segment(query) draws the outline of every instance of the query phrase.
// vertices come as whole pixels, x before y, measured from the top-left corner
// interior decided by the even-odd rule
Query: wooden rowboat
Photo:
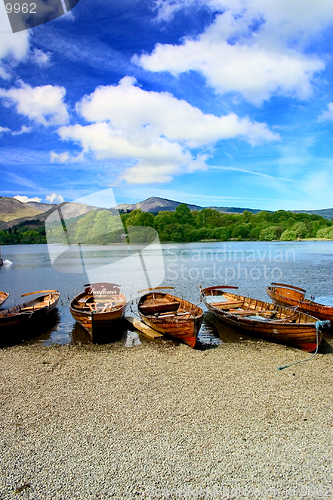
[[[0,291],[0,306],[2,306],[7,299],[9,295],[8,293]]]
[[[267,294],[272,298],[274,302],[286,306],[290,306],[295,308],[299,311],[307,313],[319,319],[333,321],[333,307],[314,302],[314,300],[305,298],[306,290],[291,285],[278,283],[271,283],[271,285],[266,288]]]
[[[120,291],[118,285],[107,283],[95,283],[85,285],[85,290],[71,301],[70,310],[73,317],[89,334],[94,342],[96,334],[106,329],[118,320],[122,319],[124,315],[126,306],[126,298]]]
[[[42,291],[32,292],[22,295],[22,297],[29,296],[27,295],[41,294],[41,295],[31,300],[7,309],[1,310],[0,313],[0,328],[3,328],[27,326],[33,323],[42,321],[50,312],[54,310],[58,303],[60,298],[60,293],[56,290],[44,290]]]
[[[138,303],[138,310],[142,321],[154,330],[161,333],[175,338],[184,342],[194,349],[196,342],[203,318],[203,312],[201,308],[185,300],[167,293],[155,291],[151,288],[150,291],[141,297]]]
[[[232,326],[240,328],[250,334],[264,339],[297,347],[309,352],[315,351],[319,345],[322,339],[322,330],[324,325],[314,317],[307,314],[274,304],[235,294],[230,292],[230,289],[236,289],[239,287],[231,286],[214,286],[201,290],[201,296],[203,301],[206,306],[219,320]]]

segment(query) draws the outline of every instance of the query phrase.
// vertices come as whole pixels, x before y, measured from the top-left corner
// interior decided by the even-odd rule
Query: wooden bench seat
[[[219,309],[234,309],[240,307],[244,304],[244,301],[227,301],[229,302],[224,302],[210,303],[209,305],[216,307]]]

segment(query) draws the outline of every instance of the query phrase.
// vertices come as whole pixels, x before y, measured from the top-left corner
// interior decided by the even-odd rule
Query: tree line
[[[161,241],[192,242],[203,240],[214,240],[221,241],[236,240],[271,241],[275,240],[288,241],[310,238],[318,238],[333,239],[333,223],[318,215],[303,213],[294,213],[282,210],[273,212],[261,211],[257,215],[245,210],[242,214],[226,214],[213,209],[206,208],[200,211],[192,211],[183,203],[177,207],[175,212],[163,211],[155,215],[135,210],[130,213],[121,216],[124,226],[152,226],[158,233]]]
[[[162,211],[155,214],[142,212],[139,208],[129,213],[120,214],[115,210],[106,210],[92,211],[86,214],[67,221],[65,231],[63,226],[55,224],[48,226],[46,235],[44,226],[33,229],[26,227],[17,227],[10,230],[0,231],[0,244],[37,243],[53,242],[58,243],[106,244],[126,241],[126,234],[130,235],[130,242],[143,242],[153,239],[155,234],[150,228],[156,230],[161,242],[193,242],[205,240],[220,241],[276,241],[291,241],[316,238],[333,240],[333,222],[315,214],[297,213],[281,210],[273,212],[263,211],[256,214],[246,211],[241,214],[226,214],[213,209],[206,208],[200,211],[191,211],[186,204],[180,204],[174,212]]]

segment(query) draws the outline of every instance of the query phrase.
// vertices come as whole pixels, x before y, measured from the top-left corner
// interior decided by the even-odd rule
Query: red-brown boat
[[[41,291],[33,292],[22,295],[22,297],[37,294],[43,294],[27,302],[0,311],[0,328],[3,328],[27,326],[31,324],[45,319],[45,316],[55,309],[60,299],[60,293],[56,290],[45,290]]]
[[[214,286],[201,290],[201,297],[207,308],[220,320],[232,326],[240,328],[246,331],[250,334],[268,340],[298,347],[309,352],[315,351],[319,345],[322,339],[322,329],[323,325],[314,317],[307,314],[274,304],[235,294],[228,290],[239,288],[234,286]]]
[[[271,285],[266,288],[267,294],[272,298],[274,302],[286,306],[290,306],[295,308],[299,311],[305,312],[319,319],[333,321],[333,307],[315,302],[314,300],[305,298],[306,290],[292,285],[277,283],[271,283]]]
[[[184,342],[194,349],[203,318],[203,312],[201,308],[185,300],[167,293],[155,291],[153,289],[141,297],[138,303],[138,310],[142,321],[147,325],[158,332],[175,338]]]
[[[107,283],[96,283],[84,285],[86,289],[71,301],[70,310],[73,317],[84,329],[86,329],[93,340],[96,334],[102,330],[106,330],[110,326],[118,320],[122,319],[124,315],[126,306],[126,298],[120,291],[118,285]]]
[[[9,293],[4,292],[0,291],[0,306],[2,306],[7,299],[9,295]]]

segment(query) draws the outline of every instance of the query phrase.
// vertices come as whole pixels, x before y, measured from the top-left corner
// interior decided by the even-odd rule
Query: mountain
[[[56,206],[56,204],[43,203],[35,202],[28,202],[24,204],[27,206],[36,209],[40,213],[42,213],[50,209],[51,208]]]
[[[49,204],[33,202],[24,203],[14,198],[4,197],[0,197],[0,220],[5,221],[10,221],[14,219],[24,218],[29,217],[33,217],[46,211],[55,206]]]
[[[22,225],[33,228],[35,226],[39,226],[45,223],[45,221],[49,215],[53,212],[55,207],[61,209],[61,207],[66,206],[66,210],[63,211],[63,217],[67,220],[71,218],[79,216],[89,212],[93,210],[101,210],[98,208],[94,207],[83,204],[73,203],[69,204],[65,202],[58,205],[45,204],[45,206],[49,208],[48,210],[34,215],[29,217],[23,217],[15,219],[9,219],[10,215],[8,215],[7,220],[2,222],[0,217],[0,230],[4,230],[12,227]],[[1,203],[1,197],[0,200]]]
[[[171,211],[175,211],[176,209],[182,202],[175,201],[156,197],[151,197],[146,200],[135,204],[123,204],[116,207],[119,211],[129,212],[136,209],[140,209],[144,212],[148,212]],[[192,210],[201,210],[204,208],[196,205],[186,204]]]

